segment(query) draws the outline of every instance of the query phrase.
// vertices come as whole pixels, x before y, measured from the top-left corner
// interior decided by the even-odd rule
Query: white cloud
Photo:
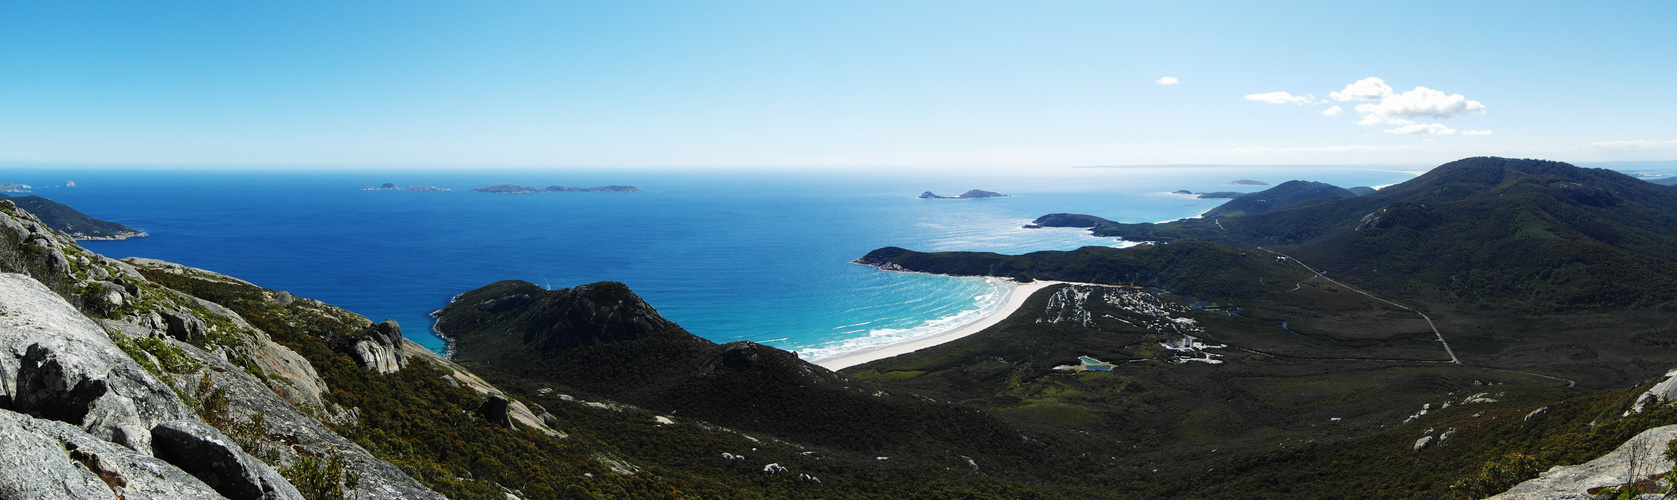
[[[1308,104],[1315,101],[1314,97],[1310,95],[1303,95],[1295,96],[1287,92],[1268,92],[1270,93],[1250,94],[1245,96],[1245,100],[1259,101],[1274,104],[1285,104],[1289,103],[1298,104]]]
[[[1179,79],[1175,77],[1166,76],[1159,79],[1155,81],[1155,85],[1175,85],[1179,83]]]
[[[1383,117],[1378,115],[1370,114],[1362,116],[1364,117],[1356,123],[1360,125],[1375,125],[1384,123],[1394,125],[1407,125],[1415,122],[1409,120]]]
[[[1426,117],[1438,119],[1445,119],[1466,114],[1484,114],[1485,107],[1482,103],[1466,99],[1462,94],[1449,94],[1424,87],[1417,87],[1413,90],[1382,98],[1378,103],[1362,104],[1355,107],[1356,111],[1363,114],[1363,119],[1358,123],[1366,125],[1383,123],[1390,124],[1408,124],[1412,122],[1410,118]]]
[[[1390,86],[1384,83],[1382,79],[1375,77],[1369,77],[1349,84],[1341,91],[1329,93],[1331,99],[1342,101],[1369,101],[1382,99],[1392,95],[1394,91]]]
[[[1332,117],[1336,117],[1342,115],[1343,109],[1339,106],[1336,105],[1322,111],[1321,114],[1327,116]]]
[[[1593,149],[1647,150],[1677,149],[1677,139],[1663,141],[1645,140],[1627,140],[1598,142],[1587,144],[1586,146]]]
[[[1384,132],[1389,134],[1412,135],[1448,135],[1457,133],[1457,131],[1439,123],[1414,123],[1398,127],[1384,130]]]
[[[1465,130],[1460,132],[1462,135],[1471,136],[1488,136],[1493,135],[1493,131],[1489,130]]]

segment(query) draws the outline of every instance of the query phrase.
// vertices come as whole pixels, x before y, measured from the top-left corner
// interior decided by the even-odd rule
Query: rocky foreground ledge
[[[0,200],[0,498],[200,498],[283,499],[307,497],[281,471],[335,456],[342,477],[356,477],[356,481],[308,485],[337,489],[356,498],[442,498],[401,471],[334,432],[329,425],[354,426],[358,412],[321,400],[328,387],[308,361],[225,307],[154,283],[144,274],[189,276],[213,282],[244,283],[230,277],[155,260],[115,260],[89,252],[9,200]],[[376,324],[324,304],[276,292],[272,302],[332,312],[343,321],[364,323],[357,333],[336,340],[334,348],[352,357],[369,371],[399,370],[406,363],[395,324]]]
[[[227,436],[205,424],[163,381],[149,373],[114,344],[100,327],[38,281],[20,274],[0,274],[0,377],[6,381],[0,399],[0,439],[8,450],[0,455],[0,498],[249,498],[278,499],[303,498],[300,492],[268,465],[250,455]]]

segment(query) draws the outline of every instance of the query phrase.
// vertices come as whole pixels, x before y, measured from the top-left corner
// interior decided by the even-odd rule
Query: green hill
[[[77,240],[117,240],[148,236],[145,232],[139,231],[121,224],[92,218],[68,206],[34,195],[17,197],[0,194],[0,199],[8,200],[35,215],[50,228],[63,232]]]
[[[986,332],[914,353],[847,369],[844,375],[947,397],[996,412],[1024,428],[1067,427],[1103,449],[1139,446],[1142,451],[1112,455],[1110,478],[1129,477],[1137,497],[1290,498],[1477,498],[1506,488],[1553,465],[1575,464],[1599,454],[1640,430],[1677,421],[1673,413],[1620,417],[1639,389],[1677,362],[1677,352],[1662,342],[1677,319],[1677,191],[1614,172],[1539,160],[1469,158],[1363,196],[1317,198],[1267,211],[1152,224],[1097,223],[1095,233],[1157,243],[1122,249],[1097,247],[1014,256],[976,252],[917,252],[890,246],[857,260],[882,269],[1121,285],[1174,291],[1149,298],[1132,288],[1069,287],[1032,300],[1016,316]],[[1167,364],[1184,333],[1216,346],[1221,364]],[[1082,356],[1117,364],[1109,371],[1065,374],[1054,366],[1075,365]],[[1455,442],[1431,451],[1414,451],[1415,442],[1450,431]],[[1543,407],[1566,414],[1542,421],[1528,415]],[[1097,217],[1055,215],[1049,221],[1098,222]],[[1496,403],[1468,403],[1477,394]]]
[[[1268,212],[1323,198],[1343,198],[1356,197],[1357,193],[1328,184],[1310,181],[1292,180],[1265,190],[1237,197],[1205,213],[1204,217],[1227,217]]]
[[[1539,311],[1649,306],[1677,299],[1677,190],[1608,170],[1579,168],[1557,161],[1469,158],[1443,165],[1417,178],[1363,196],[1320,198],[1265,212],[1149,224],[1100,223],[1093,233],[1139,241],[1174,242],[1196,240],[1237,247],[1271,247],[1374,289],[1437,300]]]
[[[693,335],[665,319],[621,283],[604,282],[551,291],[522,281],[502,281],[463,294],[437,314],[436,330],[452,339],[454,359],[482,375],[511,381],[503,385],[553,388],[583,397],[607,399],[667,414],[749,432],[762,432],[784,440],[867,457],[889,456],[894,463],[916,470],[937,470],[973,459],[1000,468],[999,477],[1025,477],[1049,473],[1041,444],[991,415],[856,381],[798,359],[796,354],[748,342],[718,345]]]

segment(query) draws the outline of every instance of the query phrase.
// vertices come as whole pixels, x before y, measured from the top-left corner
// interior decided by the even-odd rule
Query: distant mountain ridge
[[[1092,233],[1135,241],[1173,242],[1195,240],[1239,247],[1274,246],[1324,269],[1390,291],[1406,290],[1445,300],[1513,300],[1532,308],[1621,306],[1677,301],[1677,190],[1604,169],[1587,169],[1552,161],[1479,157],[1449,162],[1409,181],[1362,196],[1318,183],[1289,183],[1289,194],[1266,206],[1245,201],[1269,199],[1259,193],[1234,199],[1205,217],[1153,224],[1098,223]],[[1047,222],[1074,221],[1084,228],[1094,217],[1055,214]],[[1246,208],[1266,210],[1250,214]]]

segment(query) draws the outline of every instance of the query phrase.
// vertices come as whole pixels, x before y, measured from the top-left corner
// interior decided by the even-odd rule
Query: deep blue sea
[[[34,193],[151,233],[151,237],[115,242],[84,242],[84,246],[111,257],[144,256],[204,268],[349,309],[375,320],[396,319],[410,339],[437,350],[444,344],[429,331],[429,315],[459,293],[500,280],[517,279],[556,289],[605,280],[625,282],[668,318],[716,343],[747,339],[798,352],[810,360],[951,329],[1000,307],[1000,286],[983,279],[885,272],[849,262],[878,247],[1020,253],[1122,243],[1074,229],[1021,229],[1036,216],[1057,212],[1087,213],[1127,222],[1154,222],[1195,216],[1225,201],[1173,194],[1169,191],[1256,191],[1262,186],[1231,186],[1228,181],[1308,179],[1347,187],[1388,185],[1410,179],[1421,169],[1354,167],[1197,167],[1055,168],[1029,174],[914,173],[871,170],[789,173],[766,170],[367,170],[24,166],[0,168],[0,181],[35,185]],[[568,193],[494,194],[471,192],[470,188],[507,183],[538,187],[621,184],[641,187],[642,193]],[[915,197],[924,190],[953,196],[974,188],[1011,194],[1006,199],[926,200]],[[387,183],[451,188],[447,192],[363,191],[360,187]]]

